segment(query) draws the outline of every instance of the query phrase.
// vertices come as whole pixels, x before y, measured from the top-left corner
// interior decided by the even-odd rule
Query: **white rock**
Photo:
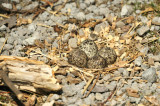
[[[121,12],[121,16],[130,15],[131,12],[132,14],[133,8],[131,5],[124,5],[122,8]]]
[[[142,61],[143,61],[141,56],[139,56],[139,57],[135,59],[134,63],[136,64],[134,65],[141,66],[142,65]]]
[[[2,6],[9,9],[12,9],[12,5],[9,3],[2,3]]]
[[[98,100],[103,100],[104,98],[104,96],[102,94],[98,93],[96,93],[95,98]]]
[[[68,43],[71,48],[77,48],[77,42],[78,42],[77,38],[73,38],[69,39],[69,42]]]
[[[142,73],[142,78],[146,80],[147,80],[147,81],[152,83],[156,81],[156,77],[157,77],[156,73],[156,69],[154,68],[150,68],[146,70]]]
[[[85,14],[83,12],[79,12],[77,15],[77,19],[82,20],[86,19],[85,18]]]
[[[25,40],[24,42],[30,45],[33,45],[35,41],[36,40],[40,38],[39,33],[40,32],[34,32],[32,37],[30,37],[26,39]]]
[[[147,26],[143,26],[137,29],[137,33],[141,36],[148,31],[149,31],[149,27]]]

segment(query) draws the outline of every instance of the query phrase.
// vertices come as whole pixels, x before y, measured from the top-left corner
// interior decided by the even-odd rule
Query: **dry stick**
[[[2,71],[1,69],[2,76],[1,76],[4,82],[16,95],[19,100],[21,100],[23,96],[23,95],[14,85],[8,77],[6,71],[7,71],[5,67],[3,67]]]
[[[93,80],[94,78],[94,76],[92,76],[92,77],[88,82],[86,86],[85,86],[83,91],[82,92],[83,95]]]
[[[5,40],[0,50],[0,55],[6,42],[8,38],[8,35],[7,35]]]
[[[95,85],[97,82],[99,78],[100,74],[99,72],[95,82],[92,87],[89,91],[84,97],[84,98],[87,97],[88,97],[88,96],[95,86]]]
[[[115,89],[116,91],[117,86],[117,84],[111,93],[111,94],[102,104],[101,102],[101,106],[105,106],[103,105],[111,98],[114,93]]]

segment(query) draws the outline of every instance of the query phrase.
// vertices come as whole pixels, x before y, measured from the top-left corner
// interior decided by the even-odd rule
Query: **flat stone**
[[[157,78],[155,77],[157,77],[156,73],[156,69],[154,68],[150,68],[146,70],[142,73],[142,78],[148,81],[148,82],[152,82],[151,83],[155,82]]]
[[[73,38],[69,39],[68,43],[71,48],[77,48],[77,42],[78,42],[77,38]]]
[[[140,66],[142,65],[142,61],[143,61],[141,56],[140,56],[134,60],[135,65]]]
[[[148,32],[150,28],[147,26],[143,26],[137,29],[137,33],[141,36],[147,32],[147,30]]]
[[[132,13],[133,9],[134,8],[130,5],[124,5],[122,8],[121,12],[121,16],[131,15],[129,14]]]
[[[104,98],[104,96],[100,93],[96,93],[95,98],[98,100],[103,100]]]
[[[108,91],[109,87],[108,89],[105,85],[95,85],[95,86],[92,91],[92,92],[101,93]],[[88,90],[92,87],[90,86],[89,86]]]

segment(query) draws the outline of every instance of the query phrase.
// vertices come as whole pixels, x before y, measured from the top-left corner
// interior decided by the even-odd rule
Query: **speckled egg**
[[[90,58],[94,57],[97,53],[98,49],[96,43],[93,41],[88,39],[86,40],[85,40],[81,43],[79,48],[85,52],[88,58]]]
[[[69,63],[78,67],[82,68],[86,67],[87,63],[87,56],[84,51],[83,51],[79,49],[73,49],[69,54],[67,57],[68,59],[68,63]]]
[[[91,69],[101,69],[106,67],[105,58],[104,60],[101,56],[97,55],[93,57],[88,60],[87,67]]]
[[[98,51],[98,54],[105,59],[107,65],[108,63],[108,65],[111,64],[112,64],[116,61],[117,57],[116,52],[114,51],[115,50],[109,47],[104,47],[102,48]]]

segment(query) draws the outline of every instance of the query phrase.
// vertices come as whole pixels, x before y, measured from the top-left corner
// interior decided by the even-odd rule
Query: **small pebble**
[[[68,42],[69,46],[74,49],[77,48],[77,42],[78,42],[77,38],[70,38]]]

